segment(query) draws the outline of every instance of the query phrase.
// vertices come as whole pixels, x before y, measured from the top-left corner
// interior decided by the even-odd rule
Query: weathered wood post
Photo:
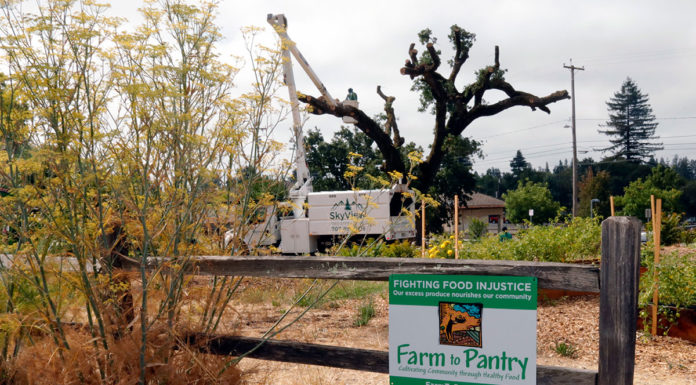
[[[602,255],[600,275],[599,354],[599,364],[598,385],[626,385],[633,384],[635,357],[636,330],[639,282],[640,236],[641,221],[633,217],[610,217],[602,222]]]

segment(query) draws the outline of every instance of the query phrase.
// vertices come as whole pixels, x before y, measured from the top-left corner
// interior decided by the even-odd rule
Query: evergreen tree
[[[594,214],[607,218],[610,214],[610,204],[609,200],[610,192],[610,183],[611,175],[606,171],[599,171],[596,175],[590,167],[579,182],[579,214],[583,216],[590,216],[590,208],[594,209]],[[594,205],[590,203],[592,199],[599,199],[599,203]]]
[[[620,91],[615,93],[613,97],[607,103],[609,119],[606,123],[608,129],[598,131],[612,137],[610,141],[612,145],[601,150],[613,153],[610,159],[623,159],[633,162],[638,162],[650,159],[654,152],[663,149],[662,143],[654,143],[653,139],[659,139],[655,135],[655,130],[658,125],[648,102],[648,96],[643,94],[632,79],[627,78],[621,87]]]
[[[526,160],[522,154],[520,150],[517,150],[515,157],[511,160],[510,165],[511,170],[514,176],[518,178],[522,173],[522,172],[528,168],[530,168],[530,164]]]

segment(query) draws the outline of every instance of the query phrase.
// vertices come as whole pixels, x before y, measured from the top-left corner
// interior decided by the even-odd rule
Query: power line
[[[567,153],[567,149],[553,149],[527,153],[523,155],[527,159],[535,159],[547,156],[557,155]],[[696,142],[688,142],[686,143],[664,143],[664,150],[696,150],[696,148],[684,148],[681,146],[695,146]],[[513,159],[509,156],[492,158],[488,158],[475,162],[476,164],[481,165],[491,164],[507,160]],[[601,153],[603,152],[589,147],[580,147],[578,151],[583,154],[592,153]],[[508,151],[501,151],[493,153],[489,153],[488,155],[506,153],[512,153],[518,149],[511,149]],[[525,151],[533,147],[539,147],[541,146],[533,146],[527,148],[519,149],[521,151]],[[596,142],[598,141],[584,141],[578,143]],[[565,142],[559,144],[564,144],[568,145],[571,143]],[[543,145],[542,147],[548,147],[554,145]],[[696,135],[689,135],[686,137],[692,137]]]
[[[557,142],[555,143],[540,145],[530,146],[521,148],[519,147],[510,147],[509,149],[496,151],[492,152],[488,152],[487,155],[493,155],[513,152],[519,149],[521,151],[525,151],[536,148],[550,147],[562,145],[572,145],[572,142]],[[684,135],[664,136],[660,136],[659,139],[664,139],[687,138],[696,137],[696,133],[691,135]],[[581,141],[577,141],[578,144],[597,143],[605,143],[609,141],[605,140],[583,140]],[[694,143],[663,143],[663,145],[679,145],[683,144],[685,145]]]
[[[520,129],[519,129],[508,131],[501,133],[480,138],[482,140],[497,137],[516,133],[520,132],[548,126],[557,124],[568,121],[566,120],[568,119],[562,119],[564,120],[560,120],[543,124],[533,126]]]
[[[530,149],[535,148],[553,147],[561,145],[567,145],[571,143],[569,142],[561,142],[557,143],[543,145],[539,145],[531,146],[523,148],[518,148],[518,149],[526,151]],[[506,150],[496,151],[492,152],[488,152],[487,155],[492,155],[499,154],[508,153],[511,151],[516,151],[516,149],[508,149]]]
[[[479,138],[479,140],[483,140],[491,138],[514,134],[517,133],[534,129],[541,128],[561,123],[569,121],[568,119],[564,119],[551,122],[508,131],[500,133]],[[684,117],[672,117],[656,118],[656,120],[685,120],[696,119],[696,116],[686,116]],[[576,118],[576,120],[585,121],[605,121],[607,118]],[[683,137],[681,136],[671,136],[674,137]],[[692,136],[693,135],[683,136],[684,137]],[[667,138],[666,136],[661,138]]]
[[[696,116],[686,116],[682,117],[661,117],[663,118],[656,117],[655,120],[687,120],[696,119]],[[588,121],[604,121],[608,119],[606,118],[577,118],[577,120]]]
[[[681,56],[686,56],[696,54],[696,47],[689,47],[685,48],[666,49],[662,50],[626,53],[615,55],[602,55],[582,58],[583,61],[595,64],[618,64],[630,62],[652,61]]]

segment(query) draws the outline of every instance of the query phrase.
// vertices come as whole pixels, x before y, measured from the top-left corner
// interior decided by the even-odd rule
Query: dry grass
[[[8,383],[23,385],[36,384],[109,384],[118,385],[137,384],[140,371],[139,357],[140,337],[136,332],[127,335],[123,338],[111,342],[108,354],[98,353],[93,340],[84,330],[71,330],[66,334],[70,349],[57,350],[50,337],[39,337],[32,346],[24,347],[15,361],[8,365],[4,374]],[[147,378],[171,385],[200,384],[241,384],[241,371],[236,367],[232,367],[220,374],[219,373],[227,361],[227,357],[208,355],[187,349],[175,350],[173,343],[177,338],[167,332],[165,328],[151,329],[146,357],[148,363]],[[104,379],[97,370],[98,366],[107,367]],[[109,365],[103,365],[108,359]]]

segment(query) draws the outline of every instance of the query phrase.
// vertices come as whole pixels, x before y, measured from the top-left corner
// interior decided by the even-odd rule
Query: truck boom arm
[[[267,21],[274,29],[281,39],[281,44],[283,59],[284,82],[288,88],[293,121],[293,131],[296,148],[295,156],[296,176],[296,183],[290,190],[289,194],[294,206],[293,211],[295,218],[304,217],[304,204],[308,193],[312,191],[311,178],[306,161],[303,132],[299,109],[299,102],[297,94],[291,57],[291,53],[330,105],[335,106],[335,101],[296,46],[287,33],[287,20],[283,14],[267,14]]]

